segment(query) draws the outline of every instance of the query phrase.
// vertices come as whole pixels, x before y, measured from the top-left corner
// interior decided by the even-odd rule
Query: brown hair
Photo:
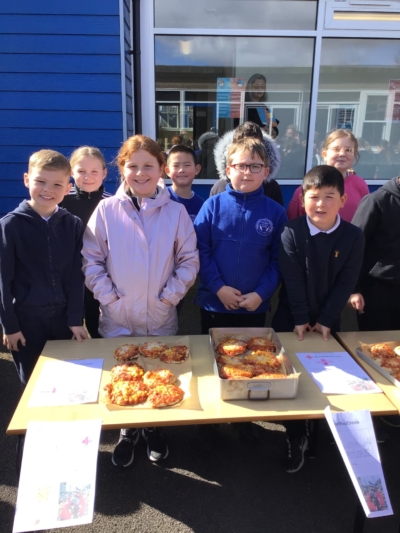
[[[47,149],[43,149],[32,154],[29,159],[28,174],[34,169],[43,170],[58,170],[65,171],[65,174],[69,177],[71,173],[71,166],[68,160],[65,156],[60,153],[56,151]]]
[[[90,146],[85,145],[78,148],[71,154],[70,159],[70,163],[72,168],[82,160],[85,156],[95,157],[99,159],[103,165],[103,169],[106,169],[106,163],[103,155],[100,150],[96,147]]]
[[[353,142],[354,146],[354,156],[357,163],[360,157],[358,149],[358,143],[357,139],[352,132],[343,129],[339,129],[332,132],[326,137],[325,144],[322,151],[326,151],[331,144],[335,141],[340,138],[347,137]]]
[[[228,148],[227,159],[227,165],[230,165],[234,154],[240,151],[248,151],[251,155],[252,158],[256,155],[262,160],[267,167],[269,167],[269,158],[265,147],[262,141],[258,139],[249,137],[248,138],[244,138],[237,142],[231,143]]]
[[[156,158],[161,168],[165,166],[165,161],[163,153],[157,142],[146,136],[138,134],[127,139],[121,147],[117,156],[117,163],[121,176],[122,181],[123,179],[123,171],[125,163],[129,160],[132,154],[141,150],[145,150],[146,151]]]

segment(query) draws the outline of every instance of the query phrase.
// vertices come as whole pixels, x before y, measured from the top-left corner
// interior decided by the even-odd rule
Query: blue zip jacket
[[[245,194],[235,190],[229,185],[224,192],[208,199],[204,204],[194,222],[198,243],[200,264],[199,306],[208,311],[224,313],[249,314],[244,308],[228,312],[216,294],[220,288],[226,285],[240,290],[242,294],[257,292],[262,299],[262,304],[253,312],[258,313],[267,311],[270,299],[280,282],[281,278],[278,261],[280,237],[287,218],[283,207],[263,194],[263,186],[253,192]]]
[[[37,316],[55,316],[66,313],[69,326],[82,326],[84,279],[82,272],[81,257],[83,226],[80,219],[69,213],[66,209],[60,208],[47,222],[35,211],[30,206],[27,201],[23,201],[20,206],[0,220],[0,321],[6,334],[16,334],[20,329],[16,309]]]

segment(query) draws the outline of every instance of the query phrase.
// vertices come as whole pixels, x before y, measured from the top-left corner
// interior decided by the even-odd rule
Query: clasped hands
[[[324,326],[317,322],[314,326],[310,326],[308,323],[303,325],[296,325],[294,329],[294,331],[297,335],[299,341],[303,340],[305,332],[310,332],[317,331],[322,334],[323,339],[327,341],[329,340],[330,328]]]
[[[243,308],[251,312],[255,311],[262,303],[262,298],[255,292],[248,293],[243,295],[240,290],[234,288],[229,286],[222,286],[216,294],[223,304],[225,308],[229,311],[236,310],[240,308]]]

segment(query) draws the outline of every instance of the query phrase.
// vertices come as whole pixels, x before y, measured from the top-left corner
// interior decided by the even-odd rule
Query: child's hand
[[[26,340],[21,331],[18,332],[10,335],[4,334],[3,335],[3,345],[8,349],[14,351],[19,351],[18,344],[19,340],[24,347],[26,344]]]
[[[262,298],[255,292],[251,292],[242,296],[242,300],[239,304],[239,308],[240,307],[244,308],[252,312],[254,311],[260,306],[262,302]]]
[[[69,327],[73,334],[72,340],[76,339],[78,342],[82,342],[84,340],[88,338],[88,334],[83,326],[71,326],[73,327]]]
[[[317,322],[313,328],[311,328],[311,331],[317,331],[321,333],[324,340],[327,341],[329,340],[330,328],[324,326]]]
[[[298,340],[300,341],[303,340],[305,332],[311,331],[311,329],[308,323],[307,324],[301,325],[296,325],[294,329],[295,334],[298,336]]]
[[[238,309],[239,305],[243,298],[240,291],[232,287],[228,286],[222,286],[216,294],[223,304],[227,310],[231,310]]]
[[[173,305],[170,301],[164,298],[163,297],[160,301],[169,306],[172,307]]]
[[[350,304],[352,308],[359,312],[361,315],[364,311],[365,302],[363,297],[360,293],[356,293],[351,295],[348,301],[348,304]]]

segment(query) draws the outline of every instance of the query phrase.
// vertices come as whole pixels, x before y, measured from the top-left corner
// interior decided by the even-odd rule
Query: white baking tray
[[[356,351],[360,358],[361,358],[369,364],[389,381],[398,388],[400,388],[400,382],[394,378],[391,374],[382,367],[373,359],[370,351],[371,347],[378,343],[370,344],[365,344],[360,341],[360,348],[357,348]],[[386,344],[392,348],[400,346],[400,340],[396,341],[380,342],[378,344]]]
[[[296,372],[286,354],[278,337],[272,328],[212,328],[209,330],[210,338],[210,350],[213,361],[214,372],[218,379],[220,390],[220,397],[224,400],[257,400],[280,399],[288,399],[295,398],[297,394],[299,378],[300,374]],[[224,379],[220,378],[216,359],[217,355],[215,351],[216,346],[223,340],[231,337],[241,340],[247,341],[254,337],[263,337],[273,341],[277,349],[276,355],[279,355],[282,362],[282,372],[289,376],[286,378],[269,380],[256,378],[245,380]]]

